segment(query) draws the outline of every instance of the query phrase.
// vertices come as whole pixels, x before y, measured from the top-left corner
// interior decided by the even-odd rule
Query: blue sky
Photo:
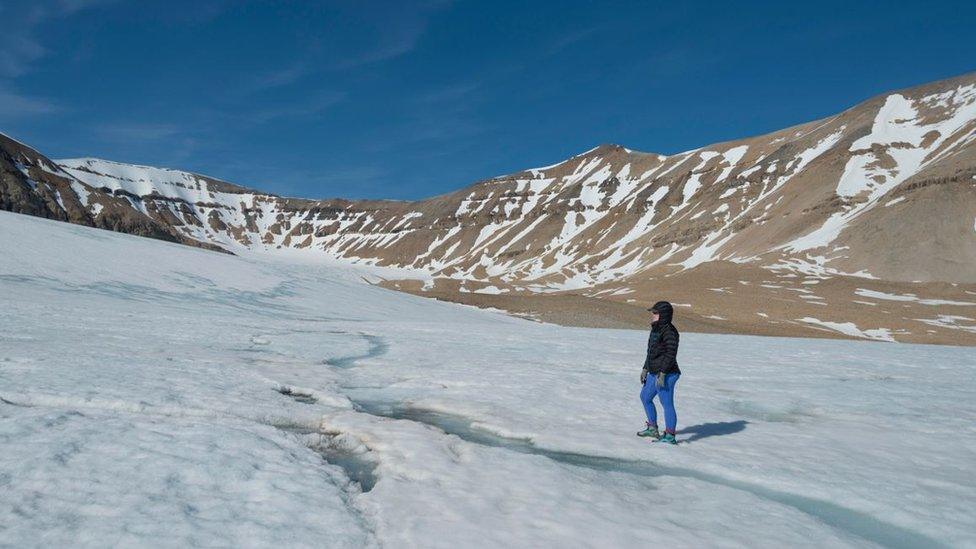
[[[976,70],[976,40],[971,40],[976,3],[818,2],[490,2],[458,1],[402,2],[120,1],[104,0],[0,1],[0,129],[54,157],[95,156],[120,161],[186,169],[289,196],[414,199],[448,192],[484,178],[556,162],[605,141],[665,154],[765,132],[832,114],[878,93]]]

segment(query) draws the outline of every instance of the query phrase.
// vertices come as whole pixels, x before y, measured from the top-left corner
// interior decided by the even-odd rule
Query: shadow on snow
[[[743,431],[749,422],[745,420],[738,420],[734,421],[705,423],[687,427],[676,432],[680,435],[692,435],[682,440],[686,442],[691,442],[710,437],[734,434]]]

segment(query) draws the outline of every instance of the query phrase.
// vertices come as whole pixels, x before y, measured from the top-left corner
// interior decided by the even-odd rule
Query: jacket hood
[[[673,307],[668,301],[659,301],[652,306],[650,310],[659,313],[659,318],[658,323],[664,324],[672,322],[673,314]]]

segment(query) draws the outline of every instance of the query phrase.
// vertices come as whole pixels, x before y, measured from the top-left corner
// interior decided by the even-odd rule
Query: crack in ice
[[[565,465],[599,471],[621,473],[644,477],[668,477],[685,478],[716,485],[739,491],[792,508],[844,533],[887,547],[898,548],[931,547],[945,547],[945,545],[921,533],[883,521],[868,514],[827,501],[791,493],[692,469],[658,464],[647,460],[633,460],[543,448],[535,445],[531,440],[501,436],[473,426],[471,420],[460,416],[394,404],[353,399],[347,395],[355,411],[377,417],[410,421],[430,426],[447,435],[453,435],[469,443],[503,449],[523,454],[540,456]],[[367,340],[370,346],[366,353],[327,360],[322,363],[344,369],[356,367],[358,361],[376,357],[385,354],[390,346],[379,336],[360,333],[359,336]]]
[[[469,419],[441,412],[365,401],[354,402],[354,409],[366,414],[393,419],[412,421],[433,427],[444,433],[478,445],[504,449],[523,454],[541,456],[562,464],[605,472],[614,472],[644,477],[670,477],[687,478],[736,490],[795,509],[841,531],[886,547],[901,548],[930,547],[945,547],[945,545],[923,534],[883,521],[872,516],[834,503],[727,478],[714,474],[687,468],[662,465],[646,460],[632,460],[542,448],[527,439],[505,437],[474,427]]]
[[[347,369],[355,367],[360,360],[365,360],[384,355],[389,350],[389,345],[383,337],[371,334],[363,333],[358,333],[357,335],[368,343],[368,350],[363,354],[350,355],[341,357],[329,358],[324,359],[321,363],[341,369]],[[332,333],[343,333],[341,332],[329,332]]]

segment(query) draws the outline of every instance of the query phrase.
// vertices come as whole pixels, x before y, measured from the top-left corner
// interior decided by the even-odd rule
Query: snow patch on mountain
[[[884,195],[946,152],[942,146],[958,138],[958,134],[976,119],[976,85],[960,85],[949,92],[930,95],[914,101],[899,94],[889,94],[877,113],[870,133],[852,143],[850,150],[852,154],[837,184],[836,193],[842,197],[864,196],[866,201],[852,205],[828,218],[820,228],[784,246],[791,251],[803,251],[830,245],[855,217],[874,207]],[[919,108],[934,105],[948,106],[948,112],[935,121],[928,124],[919,112]]]
[[[860,338],[891,342],[895,341],[890,330],[886,328],[880,328],[864,330],[859,329],[853,322],[841,322],[825,321],[810,317],[803,317],[797,321],[822,326],[847,335]]]

